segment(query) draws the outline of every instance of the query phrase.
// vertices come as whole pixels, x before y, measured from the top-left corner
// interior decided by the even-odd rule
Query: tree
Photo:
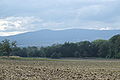
[[[103,42],[99,47],[99,49],[98,53],[99,57],[106,58],[110,58],[108,57],[109,53],[110,45],[108,41],[106,40],[107,41],[103,41]]]
[[[34,47],[28,47],[27,50],[27,56],[30,57],[39,57],[40,55],[39,56],[39,51],[37,47],[33,46]]]
[[[65,42],[62,46],[61,45],[60,51],[63,57],[73,57],[75,52],[77,49],[77,45],[74,43]]]
[[[16,41],[10,42],[10,40],[6,39],[2,41],[0,45],[1,45],[0,48],[1,52],[3,52],[3,56],[4,55],[9,57],[13,49],[17,47],[16,45]]]
[[[79,52],[77,50],[74,54],[74,57],[78,58],[81,57]]]
[[[99,40],[94,40],[92,43],[93,47],[93,51],[97,58],[98,57],[106,57],[106,56],[109,52],[108,53],[109,49],[109,44],[107,40],[97,39]]]
[[[54,60],[54,58],[58,59],[61,58],[62,54],[61,56],[61,53],[54,52],[51,56],[51,58],[53,58]]]
[[[0,42],[0,56],[3,56],[3,53],[1,49],[2,44]]]
[[[118,53],[119,55],[120,51],[120,34],[116,35],[109,39],[110,45],[110,53],[109,54],[110,58],[115,58]]]
[[[114,58],[119,59],[120,59],[120,51],[119,53],[115,54]]]
[[[81,57],[91,57],[92,56],[92,52],[90,51],[92,51],[91,42],[87,41],[83,41],[78,43],[77,42],[78,47],[79,55],[81,55]]]

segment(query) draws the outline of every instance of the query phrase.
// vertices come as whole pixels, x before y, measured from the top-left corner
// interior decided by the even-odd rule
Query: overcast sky
[[[14,35],[15,34],[22,33],[26,32],[39,30],[44,29],[51,29],[55,30],[66,29],[76,28],[83,29],[90,29],[107,30],[120,29],[120,0],[0,0],[0,36]]]

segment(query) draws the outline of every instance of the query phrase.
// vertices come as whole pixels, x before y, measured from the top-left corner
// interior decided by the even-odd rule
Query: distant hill
[[[120,30],[95,30],[79,29],[69,29],[65,30],[43,30],[32,32],[25,33],[17,35],[5,37],[0,37],[0,41],[1,40],[5,39],[16,40],[19,46],[45,46],[50,45],[56,43],[63,43],[67,41],[72,42],[77,42],[85,40],[87,40],[91,41],[97,39],[108,39],[114,35],[119,34],[120,34]]]

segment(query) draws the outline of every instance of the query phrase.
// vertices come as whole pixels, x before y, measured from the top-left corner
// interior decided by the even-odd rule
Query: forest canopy
[[[0,42],[0,56],[12,56],[29,57],[39,57],[56,58],[64,58],[68,57],[79,58],[94,58],[92,57],[97,58],[116,58],[116,59],[120,58],[120,34],[119,34],[117,35],[116,35],[112,37],[108,40],[105,40],[99,39],[89,42],[91,41],[87,41],[75,42],[76,43],[70,42],[66,42],[63,44],[54,44],[50,46],[44,47],[34,47],[36,46],[28,47],[17,47],[16,42],[17,41],[11,41],[6,39]]]

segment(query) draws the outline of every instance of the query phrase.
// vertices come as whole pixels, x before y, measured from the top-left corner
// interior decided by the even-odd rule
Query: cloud
[[[26,2],[25,2],[22,0],[11,0],[13,1],[7,0],[1,0],[0,3],[0,26],[0,32],[16,32],[33,31],[43,29],[56,29],[54,30],[63,29],[73,28],[88,29],[107,30],[120,29],[120,9],[119,11],[120,5],[120,0],[53,0],[55,1],[49,0],[26,0]]]
[[[11,32],[0,32],[0,36],[6,36],[15,35],[23,33],[26,33],[24,32],[15,31]]]
[[[34,23],[35,22],[39,22],[43,21],[34,17],[7,17],[5,18],[1,18],[0,21],[0,31],[4,31],[4,32],[8,31],[6,32],[11,31],[25,31],[34,30],[35,27],[33,26],[35,26]]]
[[[35,23],[38,22],[38,23],[43,21],[42,20],[34,17],[7,17],[5,18],[1,18],[0,21],[0,36],[4,36],[13,35],[26,32],[32,31],[36,30],[35,24],[36,25]]]
[[[42,24],[43,28],[43,29],[47,29],[58,30],[64,28],[63,25],[66,25],[64,23],[60,22],[47,22]]]
[[[62,24],[64,23],[56,22],[45,21],[37,17],[4,17],[6,18],[1,18],[0,21],[0,36],[3,36],[14,35],[27,32],[34,31],[42,29],[59,29],[60,25],[64,25]]]

